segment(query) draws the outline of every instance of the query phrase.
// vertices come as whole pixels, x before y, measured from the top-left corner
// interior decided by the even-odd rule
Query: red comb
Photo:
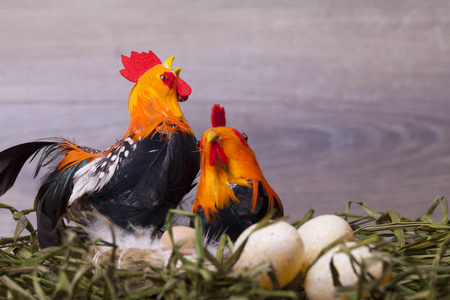
[[[122,55],[122,62],[125,68],[119,71],[123,76],[130,81],[137,83],[138,79],[148,70],[152,68],[152,67],[156,65],[161,64],[161,61],[152,51],[139,53],[132,50],[130,57]]]
[[[225,112],[224,108],[219,105],[220,104],[216,104],[212,106],[211,111],[211,122],[213,127],[225,126],[226,125]]]

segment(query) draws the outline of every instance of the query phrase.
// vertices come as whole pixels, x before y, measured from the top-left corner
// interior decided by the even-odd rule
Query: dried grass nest
[[[19,211],[11,206],[0,203],[0,208],[10,210],[17,224],[13,237],[2,237],[0,241],[0,299],[146,299],[150,298],[163,299],[307,299],[301,285],[302,273],[286,288],[269,291],[260,288],[253,278],[263,272],[274,275],[269,261],[242,273],[231,272],[231,268],[239,257],[241,248],[227,256],[226,249],[233,249],[233,244],[224,236],[217,247],[216,254],[203,245],[201,222],[195,215],[180,211],[170,211],[167,220],[167,231],[172,229],[171,219],[176,213],[194,218],[196,230],[195,249],[192,253],[182,253],[177,245],[170,251],[139,249],[121,249],[100,241],[82,242],[72,227],[65,231],[62,246],[38,250],[37,233],[27,216],[33,209]],[[355,287],[337,288],[338,292],[350,299],[449,299],[450,289],[450,225],[447,199],[438,196],[425,214],[416,219],[410,219],[390,209],[383,212],[375,211],[362,202],[349,202],[344,213],[338,214],[352,226],[358,244],[373,244],[377,249],[385,252],[391,262],[384,267],[391,273],[391,280],[382,287],[371,285],[362,278]],[[302,220],[292,223],[297,228],[313,217],[314,211],[309,209]],[[264,219],[257,226],[262,227],[267,225],[269,219]],[[276,276],[271,276],[274,286],[277,287]],[[362,213],[353,213],[355,205]]]

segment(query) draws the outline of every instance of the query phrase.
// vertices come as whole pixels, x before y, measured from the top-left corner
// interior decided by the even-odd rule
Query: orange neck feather
[[[168,93],[162,93],[158,90],[150,89],[148,85],[142,85],[138,82],[131,92],[129,98],[130,123],[127,131],[124,137],[131,136],[136,141],[144,138],[156,131],[162,131],[167,134],[170,132],[175,133],[181,132],[187,134],[193,134],[193,133],[180,109],[176,95],[175,88]]]

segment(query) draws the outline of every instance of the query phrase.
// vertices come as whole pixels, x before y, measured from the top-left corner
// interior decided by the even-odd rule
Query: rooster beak
[[[178,78],[181,70],[181,67],[179,67],[177,68],[174,70],[173,69],[173,73],[175,73]]]
[[[206,139],[208,142],[212,142],[217,140],[220,137],[217,134],[212,131],[210,132],[206,135]]]
[[[169,69],[170,70],[172,70],[172,63],[175,57],[173,56],[171,57],[170,57],[164,62],[163,66]]]

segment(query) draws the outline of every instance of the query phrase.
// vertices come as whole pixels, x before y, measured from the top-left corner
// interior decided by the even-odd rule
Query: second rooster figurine
[[[78,145],[64,139],[31,142],[14,146],[0,153],[0,195],[4,194],[14,183],[24,163],[42,149],[43,153],[40,158],[36,172],[53,161],[59,161],[56,168],[51,171],[44,180],[36,196],[35,205],[37,212],[38,238],[41,248],[60,244],[59,229],[64,228],[63,216],[67,215],[83,221],[92,222],[92,214],[86,214],[85,211],[93,211],[105,216],[114,224],[138,236],[163,227],[167,211],[177,206],[182,199],[193,187],[193,181],[199,172],[199,155],[196,145],[197,141],[184,116],[179,107],[179,101],[186,101],[192,90],[179,76],[181,68],[172,69],[173,56],[163,64],[152,51],[140,53],[132,52],[130,57],[122,56],[124,68],[120,73],[127,79],[135,83],[128,100],[129,104],[130,120],[128,129],[123,139],[105,151],[100,151]]]
[[[249,226],[260,221],[270,210],[277,209],[276,217],[283,217],[283,206],[278,196],[265,179],[253,151],[248,144],[246,135],[230,127],[225,127],[226,123],[224,108],[217,104],[212,107],[211,116],[212,127],[203,134],[200,145],[201,157],[201,172],[197,192],[192,211],[199,214],[202,219],[205,232],[209,240],[218,240],[224,232],[234,241]]]

